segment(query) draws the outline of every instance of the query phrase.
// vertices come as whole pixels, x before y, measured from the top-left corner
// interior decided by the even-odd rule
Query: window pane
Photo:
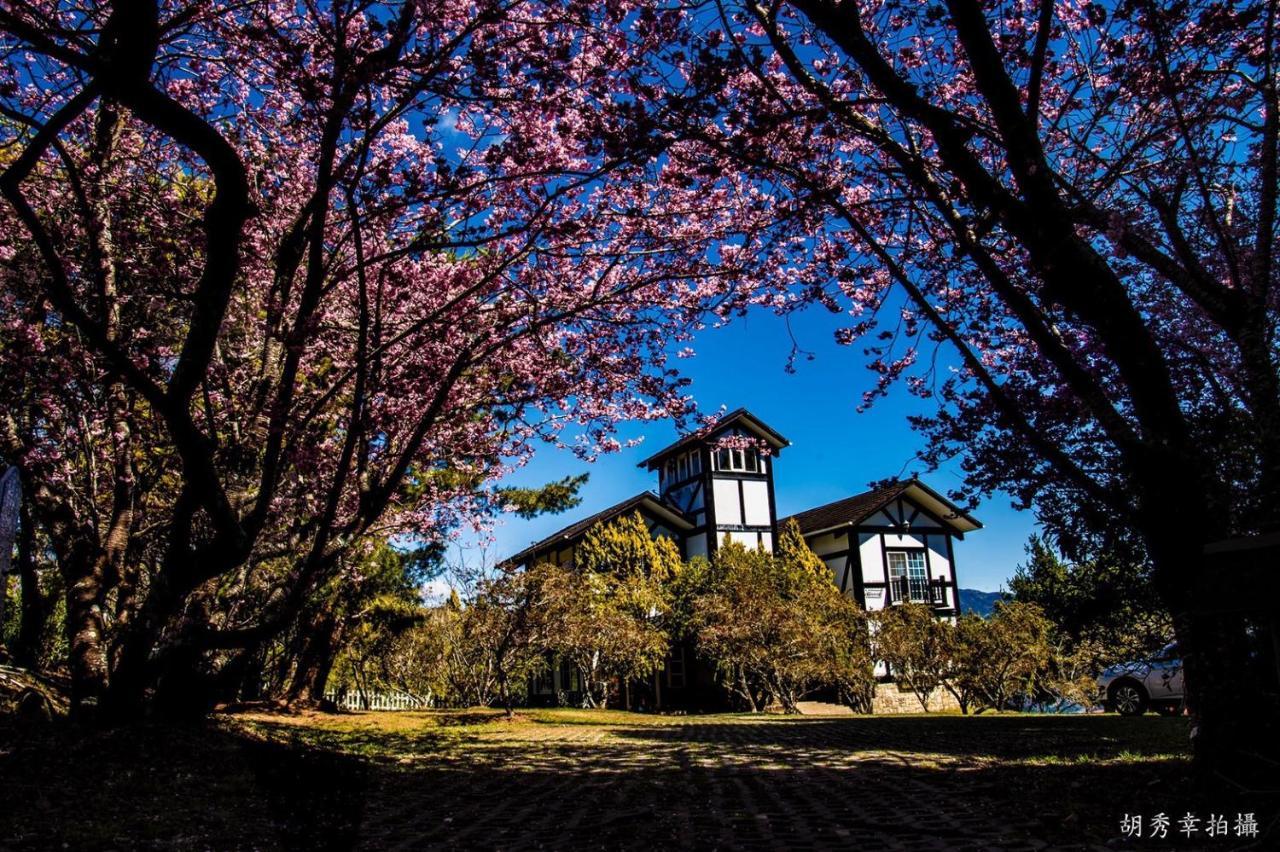
[[[891,552],[887,553],[889,569],[891,577],[899,577],[905,575],[906,565],[906,554],[902,552]]]
[[[914,601],[926,601],[928,597],[928,583],[923,551],[911,551],[906,554],[907,558],[907,569],[909,592],[910,599]]]
[[[701,472],[701,458],[700,453],[696,452],[690,455],[690,468],[692,474],[697,474]]]
[[[906,554],[908,568],[912,576],[917,575],[923,577],[925,576],[925,561],[923,552],[919,551],[911,551]]]
[[[757,470],[757,459],[755,451],[746,451],[746,469],[753,472]]]
[[[716,455],[719,470],[730,470],[730,454],[728,449],[719,449]]]
[[[743,470],[743,455],[742,450],[734,449],[732,452],[732,470]]]

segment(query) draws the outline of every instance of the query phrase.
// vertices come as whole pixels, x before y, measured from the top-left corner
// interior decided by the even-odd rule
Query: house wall
[[[717,525],[723,525],[727,524],[740,525],[744,523],[742,516],[740,499],[738,490],[739,480],[713,477],[713,497],[715,509],[715,520]]]
[[[761,456],[756,457],[755,470],[745,469],[736,463],[729,469],[716,459],[719,452],[710,449],[723,433],[718,433],[708,438],[706,468],[709,486],[709,498],[707,509],[709,529],[708,552],[713,554],[716,547],[726,539],[750,548],[761,548],[772,552],[776,525],[776,516],[773,496],[772,459]],[[736,429],[731,434],[740,434]]]
[[[864,608],[869,611],[883,608],[886,604],[884,581],[886,574],[880,533],[858,532],[857,537],[861,576],[865,590],[865,599]]]
[[[764,526],[772,527],[774,520],[770,511],[770,507],[767,482],[760,480],[744,480],[739,482],[742,492],[742,503],[746,513],[743,523],[747,525]]]
[[[939,581],[945,582],[945,589],[935,605],[941,617],[954,617],[957,600],[957,584],[953,561],[952,532],[908,499],[899,498],[855,527],[846,526],[806,537],[807,543],[823,560],[839,588],[856,599],[866,609],[874,612],[890,604],[886,553],[895,550],[915,550],[923,553],[932,598],[934,584]]]

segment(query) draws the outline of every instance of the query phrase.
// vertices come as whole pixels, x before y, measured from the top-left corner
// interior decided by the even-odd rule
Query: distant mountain
[[[972,612],[984,618],[990,617],[995,603],[1007,597],[1004,593],[961,588],[959,592],[960,609],[962,613]]]

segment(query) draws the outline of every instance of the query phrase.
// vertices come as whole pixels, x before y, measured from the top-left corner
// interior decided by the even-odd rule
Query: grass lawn
[[[1212,802],[1197,800],[1187,779],[1186,720],[1153,717],[1000,715],[994,716],[783,717],[739,715],[668,717],[609,711],[527,710],[512,720],[484,709],[468,711],[280,715],[261,712],[220,715],[192,728],[150,726],[84,736],[56,726],[0,729],[0,848],[210,848],[428,848],[947,849],[1126,848],[1118,830],[1123,813],[1166,814],[1259,811],[1259,820],[1276,817],[1275,804],[1226,790]],[[1238,849],[1235,841],[1202,839],[1181,848]]]

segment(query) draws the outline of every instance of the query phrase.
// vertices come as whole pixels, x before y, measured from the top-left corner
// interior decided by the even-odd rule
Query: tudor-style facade
[[[839,587],[869,611],[911,601],[931,605],[940,617],[953,617],[959,614],[959,596],[953,542],[982,527],[978,521],[917,479],[896,481],[867,492],[793,515],[782,522],[795,520],[809,546],[825,561]]]
[[[642,493],[572,524],[504,561],[513,568],[549,561],[564,565],[572,562],[574,547],[593,525],[635,512],[643,518],[652,534],[675,540],[685,558],[713,555],[722,541],[728,540],[772,551],[780,523],[795,520],[809,546],[823,559],[838,587],[869,611],[912,601],[932,606],[939,617],[954,618],[958,613],[958,589],[953,542],[982,527],[978,521],[917,479],[902,480],[782,519],[777,519],[774,476],[777,460],[790,442],[743,408],[722,417],[713,427],[688,435],[638,464],[657,474],[659,490]],[[658,706],[712,706],[723,701],[709,667],[693,659],[689,648],[675,647],[664,669],[646,687],[648,699]],[[530,701],[549,704],[559,697],[575,700],[577,674],[555,667],[532,683]]]

